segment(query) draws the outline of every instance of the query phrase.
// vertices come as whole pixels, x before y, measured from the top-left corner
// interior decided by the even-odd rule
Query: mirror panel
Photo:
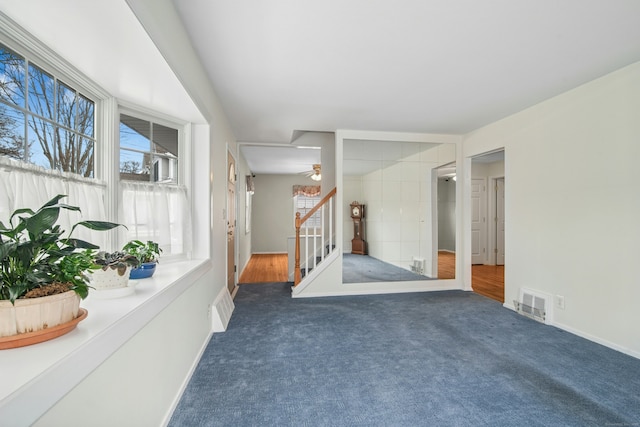
[[[349,204],[355,200],[367,206],[364,225],[368,256],[389,264],[388,270],[398,267],[409,273],[414,272],[432,279],[439,277],[438,271],[442,270],[446,278],[455,278],[455,200],[456,188],[454,179],[456,150],[455,144],[349,139],[343,139],[343,210],[343,236],[344,260],[362,255],[350,255],[354,224],[350,215]],[[448,260],[439,266],[438,249],[447,250]],[[399,280],[425,280],[400,271],[395,277],[408,277]],[[344,281],[353,283],[359,281],[352,276]],[[361,281],[374,281],[371,277],[363,275]],[[343,269],[350,268],[351,264],[343,261]],[[394,281],[386,277],[381,281]]]

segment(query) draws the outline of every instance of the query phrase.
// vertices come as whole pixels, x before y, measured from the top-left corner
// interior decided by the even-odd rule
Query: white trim
[[[93,101],[97,103],[100,99],[107,99],[110,95],[101,87],[91,80],[75,67],[69,63],[6,15],[0,11],[0,34],[2,43],[22,54],[26,54],[29,59],[34,59],[38,61],[37,65],[44,70],[50,72],[64,80],[66,84],[73,86],[84,95],[89,97]]]
[[[554,322],[552,325],[560,329],[580,337],[588,340],[602,345],[609,348],[620,352],[636,358],[640,359],[640,352],[639,352],[603,339],[596,336],[571,327],[562,323]]]
[[[558,322],[554,322],[549,326],[553,326],[572,334],[620,352],[636,358],[640,359],[640,352],[635,351],[626,347],[618,345],[612,342],[600,338],[596,336],[571,327],[565,324]],[[514,306],[506,301],[501,305],[505,308],[515,312],[516,311]]]
[[[202,345],[200,349],[189,370],[187,375],[183,381],[175,397],[167,411],[163,420],[162,421],[161,426],[164,427],[168,426],[172,416],[180,401],[196,369],[200,362],[205,351],[208,346],[211,339],[214,333],[210,332],[208,336]]]

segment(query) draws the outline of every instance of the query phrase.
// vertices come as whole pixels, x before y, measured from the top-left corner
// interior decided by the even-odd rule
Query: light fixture
[[[311,176],[310,174],[310,178],[315,181],[321,181],[321,165],[319,164],[314,164],[313,167],[313,172]]]

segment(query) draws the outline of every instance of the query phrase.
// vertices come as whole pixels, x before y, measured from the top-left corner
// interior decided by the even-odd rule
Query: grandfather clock
[[[364,222],[365,212],[365,205],[361,204],[354,200],[350,205],[351,216],[354,222],[354,237],[351,242],[352,244],[352,249],[351,253],[354,254],[366,255],[367,253],[366,241],[364,240],[365,234]]]

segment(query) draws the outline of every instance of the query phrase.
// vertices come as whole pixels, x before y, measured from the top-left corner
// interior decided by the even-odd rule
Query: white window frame
[[[191,124],[153,110],[121,100],[119,100],[115,123],[115,142],[113,152],[114,159],[111,168],[116,183],[113,188],[120,189],[120,113],[178,130],[178,164],[177,183],[145,182],[145,184],[174,187],[186,187],[188,198],[187,202],[190,212],[193,205],[190,195],[192,194],[192,183],[187,171],[192,171]],[[166,253],[162,255],[163,261],[190,259],[194,250],[190,248],[182,253],[171,255]],[[117,212],[115,213],[118,223],[120,208],[117,204],[119,200],[119,191],[114,191]],[[126,242],[121,241],[120,247]],[[187,236],[190,241],[193,236]],[[191,220],[194,215],[191,211]]]

